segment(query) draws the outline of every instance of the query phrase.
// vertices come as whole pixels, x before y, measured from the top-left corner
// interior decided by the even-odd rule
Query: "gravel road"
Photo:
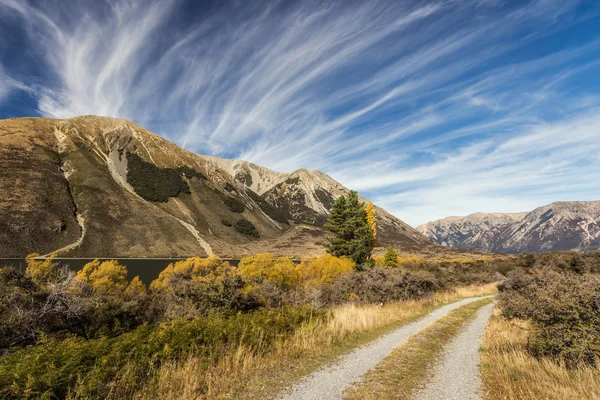
[[[404,343],[412,336],[450,312],[462,306],[490,296],[466,299],[438,308],[417,321],[407,324],[365,345],[342,357],[336,364],[321,369],[306,377],[278,398],[287,400],[295,399],[308,400],[341,399],[343,391],[354,383],[359,382],[364,374],[375,366],[386,357],[399,345]],[[486,306],[486,311],[492,308]]]
[[[435,368],[433,378],[422,391],[418,392],[415,398],[419,400],[464,400],[481,399],[480,393],[481,383],[479,371],[479,349],[487,322],[491,314],[494,304],[489,304],[478,310],[474,319],[463,328],[460,332],[447,346],[441,360]]]

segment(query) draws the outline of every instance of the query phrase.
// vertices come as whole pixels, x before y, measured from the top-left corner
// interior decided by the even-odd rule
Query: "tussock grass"
[[[488,298],[461,307],[453,311],[418,334],[410,338],[408,342],[394,350],[394,352],[375,368],[367,373],[364,380],[345,391],[345,398],[350,400],[389,399],[411,399],[416,391],[426,380],[444,348],[452,339],[466,322],[474,317],[476,313],[482,306],[489,304],[492,300]]]
[[[486,391],[486,399],[528,400],[533,399],[561,400],[566,399],[600,399],[600,368],[583,367],[571,369],[549,359],[537,359],[531,356],[525,349],[531,332],[529,322],[502,318],[497,309],[487,326],[481,354],[482,362],[482,375]]]
[[[139,398],[183,399],[212,398],[271,398],[302,376],[306,375],[355,347],[363,344],[401,325],[419,318],[439,306],[465,298],[493,294],[496,290],[496,284],[467,286],[450,292],[438,293],[422,299],[405,301],[383,305],[366,305],[348,304],[332,308],[328,318],[301,325],[291,336],[284,338],[267,352],[233,345],[227,355],[221,358],[214,367],[206,369],[201,359],[192,354],[183,362],[166,363],[153,372],[145,389],[132,397]]]

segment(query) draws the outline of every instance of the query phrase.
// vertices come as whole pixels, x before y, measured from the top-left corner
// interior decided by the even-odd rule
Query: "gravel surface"
[[[341,399],[343,391],[354,383],[359,382],[364,374],[375,366],[392,352],[397,346],[406,342],[410,336],[414,335],[450,312],[462,306],[490,296],[466,299],[440,307],[418,320],[403,326],[363,346],[344,356],[335,364],[321,369],[306,377],[277,399],[297,399],[308,400]]]
[[[489,304],[478,310],[474,320],[467,324],[455,338],[448,344],[440,361],[434,371],[433,378],[422,391],[418,392],[416,396],[416,400],[462,400],[481,399],[480,393],[481,383],[479,371],[479,349],[487,322],[491,314],[494,304]]]

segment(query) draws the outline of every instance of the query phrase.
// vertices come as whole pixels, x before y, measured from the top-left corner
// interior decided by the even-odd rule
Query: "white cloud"
[[[382,173],[380,179],[349,181],[355,187],[366,189],[382,188],[395,185],[401,189],[403,183],[419,183],[417,187],[398,193],[374,198],[380,203],[410,223],[417,224],[451,215],[465,215],[476,211],[493,212],[512,212],[527,211],[544,204],[560,200],[600,200],[596,183],[600,178],[600,162],[597,156],[600,152],[600,109],[595,109],[583,115],[549,126],[544,124],[530,128],[513,139],[503,142],[497,146],[492,143],[470,147],[459,154],[447,155],[435,163],[419,168],[399,168]]]
[[[536,56],[510,58],[514,52],[578,23],[569,17],[577,2],[533,1],[504,8],[494,1],[436,1],[428,4],[381,0],[366,2],[327,1],[273,2],[262,8],[252,1],[208,9],[190,25],[179,25],[183,17],[179,0],[138,2],[127,0],[73,4],[0,0],[0,18],[18,18],[29,38],[28,49],[48,71],[45,81],[24,82],[37,95],[39,113],[56,118],[93,113],[131,119],[194,151],[246,159],[284,172],[300,168],[323,169],[350,187],[360,188],[413,224],[450,213],[531,206],[576,190],[583,195],[590,192],[584,181],[575,179],[584,167],[571,163],[564,165],[564,156],[582,160],[597,150],[597,121],[588,112],[600,104],[594,93],[572,93],[568,82],[596,68],[599,61],[588,57],[600,49],[598,40]],[[540,184],[558,188],[553,193],[540,193]],[[0,81],[0,99],[5,87]]]

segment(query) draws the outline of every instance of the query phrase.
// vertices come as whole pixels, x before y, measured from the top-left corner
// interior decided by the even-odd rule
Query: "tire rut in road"
[[[360,380],[366,372],[373,368],[386,357],[399,345],[403,344],[412,336],[459,307],[491,296],[482,296],[484,297],[470,298],[466,299],[440,307],[418,320],[403,326],[363,346],[344,356],[333,365],[323,368],[306,377],[277,399],[287,400],[298,399],[306,400],[341,399],[344,390]]]
[[[415,400],[475,400],[481,399],[481,380],[479,370],[480,359],[479,351],[488,319],[491,315],[494,303],[482,307],[477,313],[474,319],[466,325],[452,341],[447,345],[441,358],[434,370],[432,380],[415,396]]]

